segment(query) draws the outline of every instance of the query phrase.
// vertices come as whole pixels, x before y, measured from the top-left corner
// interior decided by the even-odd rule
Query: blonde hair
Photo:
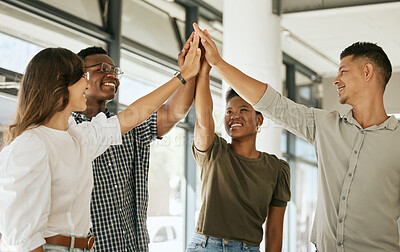
[[[83,75],[83,62],[76,54],[65,48],[46,48],[34,56],[26,67],[25,73],[22,79],[18,97],[18,102],[15,122],[8,127],[4,134],[4,145],[8,145],[18,136],[28,129],[34,128],[44,124],[56,113],[65,109],[69,101],[69,96],[68,87],[78,81]]]

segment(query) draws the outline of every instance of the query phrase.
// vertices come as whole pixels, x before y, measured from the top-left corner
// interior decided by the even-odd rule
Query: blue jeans
[[[259,246],[255,247],[242,242],[235,241],[218,238],[211,237],[196,233],[193,236],[192,241],[188,244],[187,251],[188,252],[200,251],[201,252],[228,252],[249,251],[255,251],[259,252]]]

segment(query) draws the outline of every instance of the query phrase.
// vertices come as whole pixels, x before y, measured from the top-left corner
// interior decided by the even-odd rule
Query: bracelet
[[[182,77],[180,72],[179,71],[175,73],[174,76],[175,77],[177,77],[182,83],[184,86],[186,84],[186,80]]]

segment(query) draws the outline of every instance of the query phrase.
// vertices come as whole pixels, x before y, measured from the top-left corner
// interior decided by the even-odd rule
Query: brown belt
[[[54,236],[45,238],[47,244],[60,245],[58,246],[70,247],[72,238],[68,236],[56,235]],[[93,234],[88,238],[75,238],[74,247],[74,248],[91,249],[94,247],[94,236]]]

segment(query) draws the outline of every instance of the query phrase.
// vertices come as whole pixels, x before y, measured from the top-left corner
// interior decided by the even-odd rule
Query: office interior
[[[208,30],[224,58],[244,72],[263,82],[270,84],[292,100],[313,107],[329,110],[338,110],[344,113],[350,107],[339,104],[336,89],[332,84],[339,67],[339,55],[342,50],[356,41],[367,41],[376,43],[384,49],[392,63],[393,74],[384,94],[386,112],[400,119],[400,34],[397,27],[400,22],[400,1],[354,0],[154,0],[0,0],[0,126],[2,130],[12,121],[16,109],[19,84],[26,65],[35,54],[45,47],[65,47],[75,52],[92,45],[105,47],[113,61],[125,71],[116,99],[107,104],[111,111],[118,112],[129,104],[167,81],[179,70],[177,56],[191,31],[193,21]],[[201,191],[200,171],[193,159],[191,149],[195,116],[193,108],[188,116],[161,140],[154,141],[151,146],[149,185],[148,227],[150,238],[150,251],[184,251],[193,233],[201,203]],[[310,236],[316,204],[318,184],[317,162],[313,146],[269,121],[265,121],[258,142],[258,148],[276,155],[288,161],[291,167],[291,179],[292,199],[286,210],[284,227],[283,252],[310,252],[316,250],[310,242]],[[214,116],[217,133],[226,137],[222,123],[225,106],[224,94],[228,86],[213,68],[210,83],[214,104]]]

